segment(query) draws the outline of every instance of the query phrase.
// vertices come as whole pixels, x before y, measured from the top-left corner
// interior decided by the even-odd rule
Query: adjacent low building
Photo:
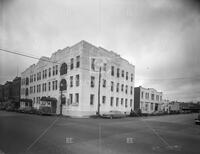
[[[38,108],[42,105],[50,105],[52,100],[57,103],[56,106],[56,112],[58,115],[61,111],[65,115],[81,116],[86,115],[92,115],[99,111],[101,114],[111,110],[117,110],[128,113],[134,109],[134,89],[135,71],[135,67],[117,54],[112,51],[109,51],[101,47],[97,47],[85,41],[82,41],[70,47],[67,47],[52,54],[50,58],[46,57],[42,57],[37,64],[32,65],[21,74],[22,79],[21,82],[21,91],[22,105],[32,99],[33,107]],[[63,104],[61,106],[61,99]]]
[[[135,87],[134,92],[134,108],[135,110],[139,110],[140,109],[142,113],[146,113],[148,114],[152,113],[156,111],[161,111],[161,105],[163,101],[163,99],[162,101],[163,93],[156,90],[152,88],[146,88],[139,86],[140,87]]]

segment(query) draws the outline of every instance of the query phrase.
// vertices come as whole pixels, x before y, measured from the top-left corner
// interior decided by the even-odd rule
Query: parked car
[[[52,108],[47,106],[40,106],[39,111],[38,110],[39,114],[46,115],[51,115],[55,114],[52,112]]]
[[[109,119],[116,118],[122,118],[126,117],[126,115],[120,111],[116,111],[112,110],[107,113],[105,113],[101,116],[105,118],[111,118]]]
[[[200,113],[199,113],[197,118],[195,119],[195,123],[198,124],[200,124]]]

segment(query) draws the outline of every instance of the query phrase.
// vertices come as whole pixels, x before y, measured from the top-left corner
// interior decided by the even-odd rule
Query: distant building
[[[4,85],[0,85],[0,102],[3,102],[4,100]]]
[[[200,110],[200,104],[198,103],[189,102],[187,103],[180,103],[180,110],[183,111],[195,112],[199,112]]]
[[[20,77],[16,77],[13,81],[11,85],[11,97],[12,101],[16,102],[20,102],[20,98],[21,84],[21,78]]]
[[[160,111],[161,109],[161,105],[163,101],[162,99],[163,95],[163,93],[161,92],[159,92],[152,88],[144,88],[140,86],[139,87],[135,87],[134,92],[134,109],[136,110],[140,109],[142,113],[152,113],[156,111]]]
[[[168,109],[169,107],[169,112],[173,112],[171,113],[175,112],[179,112],[180,110],[180,102],[174,101],[170,101],[168,107],[169,105]]]
[[[166,99],[165,98],[161,104],[161,111],[165,112],[169,112],[169,105],[170,101]]]
[[[93,45],[85,41],[82,41],[72,46],[58,51],[52,54],[50,58],[46,57],[42,57],[37,64],[32,65],[21,74],[22,79],[21,82],[21,97],[24,101],[31,99],[33,103],[33,107],[38,108],[42,105],[49,105],[53,99],[57,101],[57,109],[56,113],[60,114],[61,94],[62,89],[62,100],[63,104],[62,113],[65,115],[70,115],[79,116],[96,114],[98,110],[98,96],[100,101],[100,114],[112,110],[117,110],[128,113],[134,109],[134,89],[135,71],[135,67],[126,60],[122,58],[117,54],[111,51]],[[99,83],[99,76],[100,66],[101,68],[101,79]],[[100,82],[100,94],[98,95],[98,87]],[[25,101],[21,103],[24,105]],[[60,88],[61,84],[63,88]]]
[[[4,100],[6,101],[11,100],[12,96],[11,98],[11,94],[12,82],[11,81],[7,81],[4,86]]]

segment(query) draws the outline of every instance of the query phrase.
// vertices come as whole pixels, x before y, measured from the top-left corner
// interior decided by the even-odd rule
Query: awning
[[[32,99],[22,98],[19,100],[23,102],[28,102],[32,103]]]
[[[43,96],[43,98],[42,96],[40,100],[42,101],[46,101],[57,102],[57,99],[56,98]]]

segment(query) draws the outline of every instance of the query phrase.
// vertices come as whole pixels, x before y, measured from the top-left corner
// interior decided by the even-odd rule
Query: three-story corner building
[[[21,97],[22,99],[21,106],[26,106],[26,101],[32,101],[32,107],[38,108],[42,105],[49,105],[51,100],[56,100],[56,113],[59,114],[61,109],[61,99],[62,101],[62,114],[67,115],[75,116],[94,115],[98,110],[98,103],[100,107],[99,108],[100,114],[112,110],[117,110],[128,113],[134,109],[134,90],[135,70],[134,66],[114,52],[106,50],[100,47],[97,47],[85,41],[81,41],[73,46],[65,48],[54,53],[50,58],[46,57],[42,57],[37,64],[32,65],[21,74],[22,79],[21,82]],[[62,99],[60,98],[62,93]]]
[[[148,113],[148,114],[152,113],[156,111],[161,111],[161,106],[163,102],[163,93],[156,90],[152,88],[146,88],[139,86],[140,87],[135,87],[134,94],[134,106],[135,110],[136,110],[140,109],[142,113]]]

